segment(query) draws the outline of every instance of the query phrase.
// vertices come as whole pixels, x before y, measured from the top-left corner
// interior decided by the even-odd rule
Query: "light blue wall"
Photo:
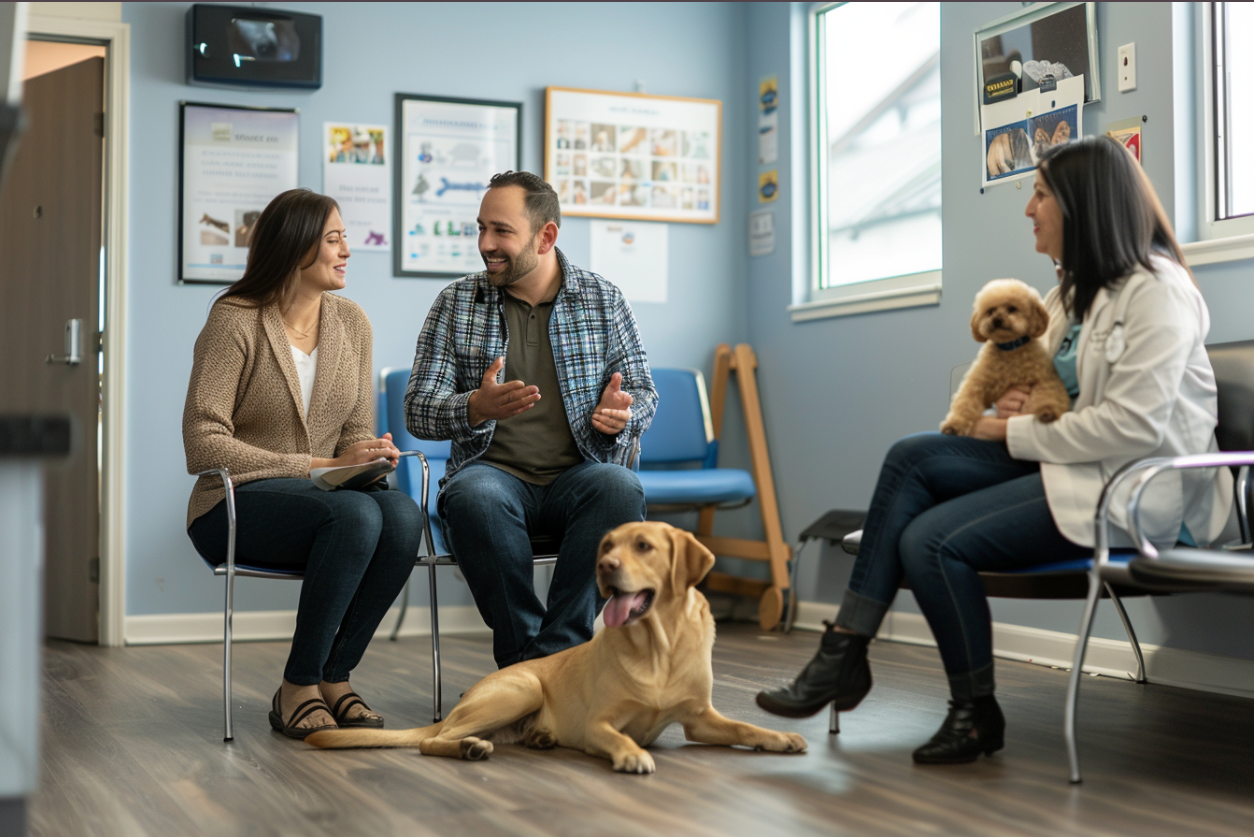
[[[755,3],[749,13],[749,76],[780,75],[784,112],[779,122],[794,132],[782,138],[781,179],[792,187],[796,201],[781,200],[774,213],[778,248],[773,256],[750,260],[748,282],[749,336],[761,359],[763,397],[786,534],[793,536],[829,508],[866,509],[883,454],[894,440],[908,433],[935,428],[946,411],[951,367],[971,360],[976,350],[966,325],[974,292],[990,279],[1013,275],[1045,292],[1054,280],[1051,263],[1034,253],[1029,225],[1023,214],[1029,191],[1004,184],[980,193],[981,144],[974,132],[974,29],[1020,8],[1018,2],[942,4],[944,290],[941,305],[793,324],[784,309],[808,283],[805,133],[805,4]],[[1144,114],[1145,165],[1166,207],[1176,206],[1173,121],[1192,118],[1193,102],[1173,103],[1171,3],[1098,3],[1103,101],[1084,107],[1084,133],[1096,133],[1105,123]],[[1247,600],[1198,595],[1130,602],[1129,610],[1143,641],[1199,651],[1254,658],[1247,638],[1254,630],[1254,611]],[[1254,337],[1254,267],[1247,261],[1198,268],[1196,274],[1213,316],[1210,343]],[[849,569],[849,559],[837,550],[810,548],[804,558],[798,593],[801,599],[838,603]],[[992,604],[996,621],[1074,633],[1080,618],[1079,603],[1000,600]],[[1140,61],[1138,90],[1119,94],[1114,71],[1117,46],[1135,41]],[[1104,607],[1095,635],[1118,639],[1125,636],[1110,607]],[[897,600],[900,610],[918,612],[908,593]],[[747,173],[757,175],[756,159],[747,160]]]
[[[669,303],[634,306],[647,349],[654,365],[710,368],[715,344],[743,342],[747,333],[744,239],[745,195],[734,187],[746,154],[743,47],[747,39],[744,7],[730,3],[339,3],[282,3],[280,7],[324,16],[324,87],[314,92],[253,91],[191,87],[184,84],[184,3],[124,3],[123,18],[132,27],[127,409],[127,611],[130,615],[213,611],[221,606],[221,587],[195,555],[182,526],[192,479],[186,475],[179,423],[193,346],[215,288],[175,284],[179,100],[300,108],[301,114],[301,184],[321,187],[320,134],[324,120],[392,123],[394,91],[524,102],[523,166],[542,172],[543,96],[545,85],[631,91],[640,79],[649,93],[723,100],[722,223],[715,225],[671,224]],[[347,295],[362,305],[374,323],[376,367],[410,364],[418,329],[443,280],[393,279],[390,255],[358,253],[351,259]],[[297,585],[253,582],[240,585],[237,602],[242,610],[294,609]],[[576,264],[588,264],[589,221],[567,219],[558,243]],[[456,605],[471,601],[450,576],[441,600]]]

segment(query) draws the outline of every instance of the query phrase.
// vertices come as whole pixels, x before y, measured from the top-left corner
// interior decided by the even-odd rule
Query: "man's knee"
[[[633,471],[618,465],[598,463],[590,468],[586,485],[590,501],[594,503],[610,506],[628,511],[637,511],[643,520],[645,500],[643,488],[638,477]]]
[[[454,476],[447,485],[441,509],[442,516],[450,521],[468,516],[479,517],[489,513],[496,514],[519,506],[515,492],[511,490],[509,480],[517,479],[491,466],[486,465],[466,469]]]

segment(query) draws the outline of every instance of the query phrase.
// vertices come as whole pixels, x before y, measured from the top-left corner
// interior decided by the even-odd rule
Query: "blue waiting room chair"
[[[651,371],[659,396],[658,408],[650,427],[641,437],[639,476],[650,512],[699,511],[696,538],[716,555],[768,562],[771,580],[764,581],[711,572],[704,583],[708,589],[759,597],[759,626],[770,630],[780,622],[790,598],[793,578],[790,574],[791,549],[783,539],[756,380],[757,359],[751,347],[743,343],[733,349],[725,344],[716,347],[712,393],[707,393],[704,378],[698,370],[657,368]],[[724,407],[732,371],[736,375],[751,462],[751,470],[721,468],[717,465]],[[756,500],[761,517],[764,537],[760,540],[716,536],[712,533],[715,511],[746,505]]]
[[[384,368],[380,374],[380,394],[382,402],[380,413],[379,433],[391,432],[394,446],[403,451],[417,451],[416,456],[401,458],[396,472],[397,486],[411,496],[422,510],[423,528],[423,544],[415,565],[428,568],[428,580],[433,676],[433,699],[434,721],[442,720],[442,680],[438,612],[437,567],[457,565],[456,559],[449,553],[439,525],[432,526],[432,520],[439,520],[436,506],[437,494],[430,489],[443,478],[451,449],[450,441],[433,442],[416,439],[406,428],[403,402],[410,375],[410,368]],[[531,540],[537,566],[556,564],[558,542],[554,539],[538,537]],[[402,593],[400,613],[390,636],[393,641],[398,637],[408,607],[409,587],[408,581]]]

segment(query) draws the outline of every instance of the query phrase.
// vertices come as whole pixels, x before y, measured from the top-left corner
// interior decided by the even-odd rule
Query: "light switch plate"
[[[1118,47],[1118,88],[1120,92],[1126,92],[1137,89],[1136,55],[1135,42]]]

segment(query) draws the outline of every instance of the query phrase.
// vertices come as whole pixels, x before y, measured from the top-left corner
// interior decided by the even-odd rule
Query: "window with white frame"
[[[938,302],[941,263],[941,150],[940,3],[843,3],[818,6],[813,10],[811,64],[812,98],[812,230],[814,275],[811,302],[793,308],[794,319]]]
[[[1205,168],[1205,187],[1202,201],[1201,238],[1214,239],[1254,233],[1254,52],[1249,48],[1254,42],[1254,3],[1216,2],[1205,4],[1203,14],[1204,91],[1206,134],[1204,138]]]

